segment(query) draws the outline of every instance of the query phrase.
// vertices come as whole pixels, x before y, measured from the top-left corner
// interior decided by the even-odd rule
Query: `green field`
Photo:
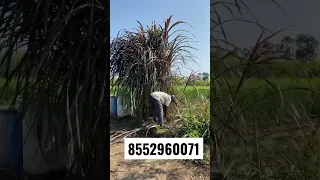
[[[279,114],[285,117],[289,117],[289,115],[293,109],[293,105],[298,112],[304,111],[303,112],[313,116],[320,113],[314,110],[319,109],[317,102],[312,102],[320,98],[317,92],[320,88],[320,78],[308,79],[301,79],[279,78],[277,79],[269,79],[268,82],[260,79],[250,79],[245,82],[237,94],[237,97],[235,101],[239,109],[249,108],[243,113],[246,117],[247,121],[254,118],[259,117],[259,121],[265,121],[270,122],[279,121]],[[220,96],[225,97],[229,95],[235,94],[239,80],[228,80],[228,85],[221,85],[219,90]]]
[[[3,90],[4,91],[0,91],[0,105],[2,106],[6,106],[10,105],[15,94],[15,83],[12,83],[8,86],[9,87]],[[5,79],[1,79],[0,77],[0,86],[1,90],[3,89],[2,88],[5,83]]]
[[[185,98],[189,100],[193,100],[208,99],[210,98],[210,86],[174,86],[173,91],[174,94],[179,98],[179,97],[184,99]],[[113,95],[115,94],[115,90],[111,88],[110,89],[110,94]]]

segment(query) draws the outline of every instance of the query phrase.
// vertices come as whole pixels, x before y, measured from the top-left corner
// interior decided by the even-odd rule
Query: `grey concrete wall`
[[[68,167],[69,157],[70,157],[67,153],[62,150],[61,145],[57,145],[55,139],[51,139],[47,136],[49,131],[48,123],[45,122],[50,120],[46,119],[47,115],[43,114],[43,139],[41,140],[42,150],[42,154],[40,148],[36,127],[37,122],[35,119],[36,116],[31,107],[23,121],[23,137],[25,142],[24,147],[23,159],[24,163],[24,172],[35,174],[42,174],[49,171]],[[54,119],[50,119],[51,121]]]

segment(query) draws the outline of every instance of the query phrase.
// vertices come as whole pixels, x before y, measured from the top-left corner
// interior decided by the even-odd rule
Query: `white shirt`
[[[152,93],[151,92],[151,96],[155,99],[161,102],[162,105],[170,106],[168,105],[171,103],[172,99],[171,100],[171,95],[168,94],[163,92],[156,91]]]

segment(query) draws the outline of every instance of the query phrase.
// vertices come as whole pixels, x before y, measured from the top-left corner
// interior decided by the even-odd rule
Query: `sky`
[[[320,20],[319,22],[320,13],[319,9],[320,5],[320,0],[307,0],[303,1],[299,0],[277,0],[284,10],[284,13],[282,10],[272,3],[271,4],[272,0],[247,0],[245,1],[255,17],[259,20],[260,24],[261,24],[274,32],[284,28],[289,28],[287,29],[273,38],[272,42],[279,42],[283,36],[288,35],[294,38],[297,34],[302,33],[309,34],[315,36],[320,42]],[[228,40],[241,47],[252,47],[258,38],[261,32],[261,29],[247,23],[241,22],[231,22],[233,23],[226,24],[225,28]],[[230,18],[230,14],[225,8],[219,7],[220,12],[222,17],[226,19]],[[251,16],[247,13],[243,18],[246,19],[250,19]],[[320,46],[317,51],[318,55],[320,52]],[[240,17],[238,13],[237,18]],[[288,27],[292,25],[294,27]]]
[[[192,27],[182,24],[179,26],[175,26],[179,29],[184,29],[190,31],[195,37],[195,42],[188,44],[197,49],[198,50],[192,50],[192,53],[196,58],[197,63],[189,62],[180,72],[187,77],[192,71],[201,72],[210,72],[210,5],[209,0],[163,0],[159,1],[151,0],[111,0],[110,9],[110,35],[111,39],[117,36],[119,31],[125,29],[134,31],[139,25],[137,22],[138,19],[144,26],[151,25],[154,20],[159,24],[164,25],[164,21],[171,15],[173,15],[172,22],[183,21],[191,25]]]

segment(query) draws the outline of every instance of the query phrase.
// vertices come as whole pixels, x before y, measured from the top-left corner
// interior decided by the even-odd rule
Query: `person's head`
[[[175,103],[177,106],[178,104],[178,103],[177,99],[175,95],[171,95],[171,101]]]

